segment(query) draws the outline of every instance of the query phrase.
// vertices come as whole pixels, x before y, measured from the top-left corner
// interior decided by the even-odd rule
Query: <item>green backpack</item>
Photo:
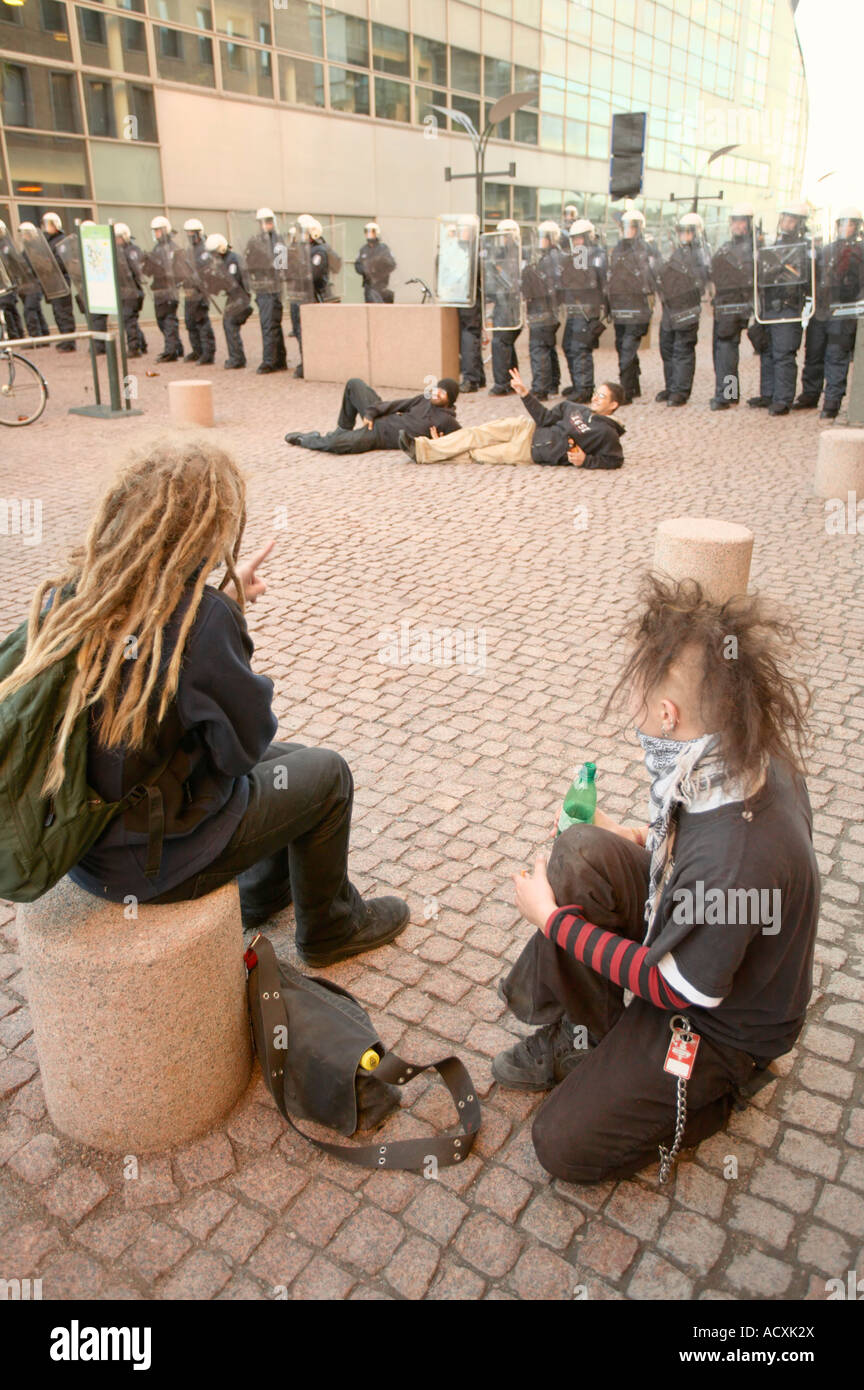
[[[147,877],[156,877],[161,860],[163,817],[161,793],[155,783],[171,759],[156,768],[150,780],[138,784],[119,802],[106,802],[87,783],[87,757],[89,734],[88,710],[82,712],[68,740],[65,755],[65,779],[58,793],[47,799],[42,790],[56,736],[76,673],[76,655],[73,651],[0,703],[0,898],[18,902],[31,902],[43,895],[82,858],[114,818],[147,796],[150,801]],[[25,658],[27,627],[24,623],[0,644],[0,680],[5,680]]]

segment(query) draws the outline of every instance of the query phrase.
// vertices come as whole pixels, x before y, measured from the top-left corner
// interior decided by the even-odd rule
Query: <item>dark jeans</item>
[[[539,931],[530,939],[502,986],[512,1012],[523,1022],[540,1025],[566,1017],[573,1026],[584,1026],[597,1043],[554,1090],[536,1115],[532,1135],[538,1159],[548,1172],[567,1181],[586,1182],[629,1176],[658,1159],[658,1145],[670,1146],[675,1131],[676,1079],[663,1069],[673,1015],[637,997],[624,1007],[623,990],[564,952]],[[642,941],[650,856],[634,843],[596,826],[576,826],[562,833],[555,842],[548,867],[549,880],[559,905],[579,904],[590,921],[633,940]],[[688,1116],[683,1145],[695,1145],[724,1126],[737,1090],[751,1075],[755,1065],[749,1054],[702,1038],[687,1092]]]
[[[56,298],[51,301],[51,306],[58,333],[67,333],[74,332],[76,327],[72,299],[71,295]],[[60,351],[75,351],[75,342],[60,345]]]
[[[369,406],[380,402],[382,397],[361,378],[350,378],[345,387],[339,414],[337,428],[325,434],[310,432],[302,434],[297,442],[301,447],[339,454],[349,454],[393,447],[392,441],[385,440],[380,426],[375,421],[371,430],[365,426],[353,428],[358,415],[362,417]]]
[[[0,302],[0,316],[5,324],[6,336],[10,339],[21,338],[25,336],[24,326],[18,311],[17,303],[14,294],[4,302]]]
[[[347,763],[335,751],[285,743],[271,743],[263,760],[249,773],[250,795],[247,810],[229,843],[203,872],[151,900],[155,903],[177,902],[201,897],[237,878],[244,924],[255,925],[295,901],[297,947],[322,951],[343,942],[361,922],[364,912],[362,899],[348,878],[347,865],[354,783]]]
[[[696,345],[698,337],[698,323],[682,328],[675,328],[661,323],[659,338],[659,346],[663,365],[665,389],[671,393],[689,398],[692,388],[696,359]]]

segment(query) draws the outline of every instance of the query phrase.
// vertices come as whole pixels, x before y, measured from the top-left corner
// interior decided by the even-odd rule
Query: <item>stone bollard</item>
[[[699,582],[707,598],[721,604],[734,596],[746,593],[754,538],[752,532],[743,525],[709,518],[677,517],[662,521],[657,527],[653,568],[676,580],[691,579]]]
[[[814,480],[814,494],[822,498],[840,498],[845,503],[850,492],[855,493],[858,499],[864,499],[864,428],[833,428],[820,433]]]
[[[26,973],[36,1046],[49,1115],[59,1130],[76,1141],[110,1152],[140,1154],[164,1150],[199,1137],[217,1124],[238,1100],[250,1078],[251,1052],[238,889],[234,882],[200,899],[168,905],[138,906],[137,917],[127,921],[127,908],[95,898],[65,878],[38,901],[18,908],[18,938]]]
[[[192,425],[202,427],[214,427],[213,388],[212,381],[206,380],[170,382],[168,388],[170,417],[174,425]]]

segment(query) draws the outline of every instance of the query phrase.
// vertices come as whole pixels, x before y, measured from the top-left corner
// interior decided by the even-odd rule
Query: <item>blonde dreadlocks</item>
[[[222,586],[232,579],[239,604],[243,606],[243,587],[234,568],[245,523],[245,483],[231,456],[209,443],[161,441],[132,459],[105,494],[83,546],[73,551],[62,574],[43,583],[34,596],[29,615],[26,654],[20,665],[0,686],[0,701],[72,652],[77,652],[75,677],[56,737],[43,791],[52,795],[63,783],[66,744],[76,722],[85,710],[101,700],[97,734],[102,747],[141,749],[153,710],[160,723],[177,689],[185,643],[194,622],[208,576],[219,564],[227,567]],[[190,583],[192,592],[163,681],[158,685],[165,628]],[[128,679],[127,642],[134,637],[136,656]],[[52,589],[56,591],[49,611],[40,619],[45,598]]]

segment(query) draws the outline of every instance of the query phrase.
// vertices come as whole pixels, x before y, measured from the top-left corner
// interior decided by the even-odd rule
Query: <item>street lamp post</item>
[[[694,213],[698,212],[699,192],[700,182],[713,162],[724,155],[739,147],[738,143],[719,148],[711,154],[701,170],[697,171],[695,167],[687,157],[679,150],[678,156],[682,163],[686,164],[695,177],[695,187],[691,209]],[[702,201],[723,201],[723,190],[720,194]],[[671,202],[682,201],[676,194],[672,193],[669,198]]]
[[[445,181],[474,177],[476,185],[477,211],[481,232],[484,224],[485,161],[488,142],[495,127],[522,107],[537,102],[538,92],[533,92],[511,93],[497,101],[491,108],[482,134],[478,132],[470,118],[465,113],[443,105],[431,104],[431,109],[455,121],[465,129],[471,138],[475,157],[475,172],[471,174],[454,174],[449,166],[445,168]],[[516,162],[511,162],[507,171],[493,171],[492,177],[516,177]]]

